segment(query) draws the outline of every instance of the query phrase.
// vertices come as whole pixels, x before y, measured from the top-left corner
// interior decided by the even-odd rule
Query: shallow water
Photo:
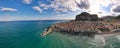
[[[41,44],[41,48],[120,48],[120,35],[118,34],[114,34],[110,35],[112,34],[107,35],[109,34],[103,35],[95,35],[95,37],[91,37],[85,36],[75,35],[63,34],[56,32],[54,32],[46,36],[41,40],[45,42],[42,43],[46,43],[46,44]],[[47,46],[45,45],[48,44],[50,45]],[[46,41],[47,39],[47,42]]]
[[[95,37],[90,37],[86,36],[76,35],[65,34],[57,32],[53,32],[44,37],[41,37],[40,34],[41,33],[43,32],[45,28],[46,28],[52,24],[60,22],[64,22],[62,21],[31,21],[27,22],[1,22],[0,25],[0,48],[120,48],[120,35],[118,34],[109,34],[99,35],[95,35]]]

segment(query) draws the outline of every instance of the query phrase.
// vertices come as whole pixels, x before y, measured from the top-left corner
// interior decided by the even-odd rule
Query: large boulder
[[[81,14],[77,15],[75,21],[97,21],[98,20],[98,16],[95,14],[92,15],[86,12],[82,12]]]

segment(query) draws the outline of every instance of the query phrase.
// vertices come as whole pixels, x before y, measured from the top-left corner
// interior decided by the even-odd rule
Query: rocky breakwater
[[[59,32],[63,32],[71,34],[76,34],[74,35],[78,34],[81,34],[90,36],[92,34],[109,34],[116,33],[120,33],[120,22],[118,18],[119,17],[115,17],[112,19],[105,20],[110,17],[98,18],[98,16],[96,15],[92,15],[88,13],[84,12],[80,14],[76,16],[76,19],[72,21],[59,23],[52,25],[46,30],[45,29],[45,33],[44,31],[41,35],[42,36],[48,35],[47,34],[52,32],[55,31]]]

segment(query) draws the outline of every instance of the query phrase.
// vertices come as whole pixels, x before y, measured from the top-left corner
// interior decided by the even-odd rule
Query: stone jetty
[[[87,35],[96,34],[109,34],[116,33],[120,33],[120,20],[119,22],[120,17],[119,16],[115,17],[113,17],[107,16],[102,18],[98,18],[98,16],[94,14],[90,14],[86,12],[84,12],[76,16],[76,19],[71,21],[58,23],[51,25],[48,29],[44,30],[46,31],[42,33],[41,36],[44,36],[54,31],[59,32],[63,32],[71,34],[76,34],[74,35],[79,34],[83,34]]]

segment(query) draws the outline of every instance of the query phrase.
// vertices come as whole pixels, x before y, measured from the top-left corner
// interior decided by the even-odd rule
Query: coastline
[[[72,34],[76,34],[74,35],[78,34],[82,34],[90,36],[94,34],[113,34],[118,33],[119,35],[120,31],[120,23],[119,25],[120,21],[119,20],[115,18],[116,19],[106,18],[108,19],[104,18],[98,18],[98,16],[96,15],[92,15],[88,13],[84,12],[82,13],[81,14],[76,16],[76,19],[71,21],[58,23],[54,24],[49,27],[48,28],[48,29],[44,31],[41,35],[41,36],[45,36],[50,33],[54,31],[61,32],[69,33]]]

